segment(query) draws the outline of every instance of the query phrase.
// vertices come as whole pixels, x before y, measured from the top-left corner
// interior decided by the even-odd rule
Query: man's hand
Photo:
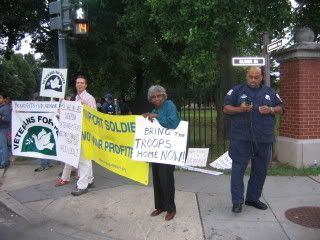
[[[259,112],[262,114],[271,114],[273,112],[271,107],[270,107],[266,105],[262,105],[264,106],[259,106]]]
[[[239,106],[241,110],[241,112],[248,112],[252,111],[253,105],[251,105],[253,104],[249,105],[244,102],[243,103],[242,102],[240,106]]]

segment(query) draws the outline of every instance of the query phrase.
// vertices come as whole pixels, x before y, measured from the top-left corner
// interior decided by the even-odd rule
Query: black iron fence
[[[228,142],[226,139],[226,126],[222,126],[222,138],[219,139],[217,136],[218,129],[217,128],[217,112],[215,107],[213,101],[207,100],[207,101],[199,99],[192,99],[182,102],[180,109],[180,114],[182,119],[189,122],[188,141],[188,148],[209,148],[209,156],[208,163],[215,159],[226,151],[228,146]]]

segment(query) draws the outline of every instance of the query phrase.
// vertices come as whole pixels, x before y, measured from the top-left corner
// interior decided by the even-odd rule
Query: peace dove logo
[[[52,130],[50,128],[38,126],[34,126],[28,129],[28,131],[24,138],[21,150],[23,152],[38,152],[46,155],[55,156],[57,155],[56,150],[56,145],[55,140],[53,136]]]
[[[55,74],[54,74],[48,78],[45,84],[45,88],[43,89],[48,89],[53,90],[58,92],[62,92],[62,80],[60,76]]]

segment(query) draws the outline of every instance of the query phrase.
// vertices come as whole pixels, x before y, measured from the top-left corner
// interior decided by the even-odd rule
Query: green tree
[[[6,93],[13,99],[26,100],[31,98],[33,94],[36,90],[37,85],[37,81],[39,78],[39,70],[38,65],[33,56],[29,54],[24,56],[20,54],[11,55],[9,59],[1,58],[2,66],[2,70],[0,74],[0,84]]]
[[[0,24],[1,28],[0,35],[0,55],[4,55],[8,58],[13,52],[13,46],[17,45],[19,49],[21,41],[25,36],[27,34],[32,34],[38,37],[42,36],[48,32],[48,28],[43,24],[48,18],[47,1],[41,0],[2,0],[0,3]]]
[[[294,25],[297,27],[309,27],[314,31],[315,35],[315,39],[318,43],[320,40],[320,20],[319,16],[320,8],[320,2],[316,0],[296,0],[299,4],[298,8],[295,9],[294,16],[295,16],[294,21]]]

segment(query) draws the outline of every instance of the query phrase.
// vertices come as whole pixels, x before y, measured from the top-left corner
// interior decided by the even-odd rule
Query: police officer
[[[250,159],[251,161],[251,171],[248,183],[245,204],[263,210],[268,209],[267,205],[259,200],[260,199],[267,172],[267,168],[271,157],[272,145],[274,141],[275,114],[283,114],[282,101],[279,95],[272,89],[262,84],[262,72],[259,67],[253,66],[248,69],[246,75],[246,84],[237,85],[227,93],[224,102],[223,112],[231,116],[230,142],[229,153],[232,160],[231,191],[233,207],[232,211],[236,213],[241,213],[244,200],[244,188],[243,179],[245,171]]]
[[[102,112],[108,114],[115,115],[116,113],[116,111],[114,103],[112,94],[108,93],[105,97],[105,101],[102,106],[101,109]]]

